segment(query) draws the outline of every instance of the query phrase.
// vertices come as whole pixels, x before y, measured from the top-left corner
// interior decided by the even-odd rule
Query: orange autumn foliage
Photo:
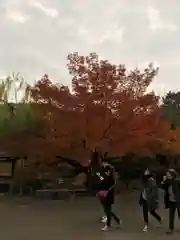
[[[76,53],[68,55],[68,68],[72,78],[72,84],[71,89],[63,85],[53,84],[46,74],[31,90],[35,110],[43,116],[43,140],[41,151],[44,155],[53,156],[60,154],[62,152],[72,154],[82,161],[86,160],[90,150],[96,149],[102,153],[108,152],[112,156],[114,155],[119,156],[131,152],[146,154],[159,149],[163,149],[165,143],[169,137],[170,124],[161,119],[159,113],[159,98],[152,92],[147,94],[147,89],[150,84],[157,73],[157,69],[153,69],[151,65],[141,73],[138,69],[129,72],[124,65],[114,65],[107,61],[100,60],[97,54],[93,53],[88,56],[80,56]],[[38,139],[36,145],[38,149]]]

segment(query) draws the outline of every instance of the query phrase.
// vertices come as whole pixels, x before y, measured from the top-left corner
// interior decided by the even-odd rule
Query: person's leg
[[[102,216],[100,220],[102,223],[106,223],[107,222],[107,218],[106,214],[104,210],[104,201],[101,199],[99,199],[99,200],[104,212],[104,216]]]
[[[116,216],[114,212],[111,212],[111,216],[113,217],[117,224],[120,224],[120,220],[117,216],[117,214]]]
[[[168,234],[173,233],[174,227],[175,216],[176,206],[177,208],[176,203],[172,202],[170,202],[169,205],[169,231],[167,232]]]
[[[143,211],[143,216],[145,225],[143,231],[147,231],[148,229],[149,220],[148,219],[148,206],[146,201],[143,201],[142,207]]]
[[[155,209],[152,209],[150,212],[150,213],[157,221],[161,223],[162,222],[162,218],[156,213]]]
[[[111,204],[107,201],[105,201],[104,204],[104,211],[107,217],[107,221],[105,227],[101,229],[104,231],[108,229],[110,226],[111,228],[111,217],[112,219],[111,208],[112,207]]]
[[[168,205],[169,195],[166,191],[165,193],[164,198],[164,208],[167,209],[168,209]]]
[[[108,201],[105,205],[105,209],[107,218],[107,226],[110,227],[111,225],[111,221],[112,217],[111,210],[112,207],[110,203]]]

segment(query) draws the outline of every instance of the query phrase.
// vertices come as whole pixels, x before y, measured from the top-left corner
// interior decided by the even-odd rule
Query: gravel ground
[[[149,240],[153,238],[155,239],[170,238],[175,240],[180,238],[180,221],[176,219],[176,233],[171,237],[164,235],[168,225],[167,220],[167,211],[164,210],[162,205],[159,211],[165,220],[164,221],[162,228],[156,228],[156,223],[153,218],[151,222],[151,227],[148,233],[144,233],[141,231],[143,226],[141,212],[137,203],[138,197],[138,193],[129,193],[127,194],[119,195],[117,198],[116,205],[114,208],[117,214],[120,215],[123,220],[123,225],[120,229],[114,228],[108,232],[100,232],[100,226],[99,219],[102,214],[101,208],[96,198],[83,197],[70,201],[41,201],[33,199],[23,198],[14,198],[0,197],[0,211],[1,215],[0,224],[0,235],[2,240],[72,240],[104,240],[108,239],[113,240],[119,239],[128,240]]]

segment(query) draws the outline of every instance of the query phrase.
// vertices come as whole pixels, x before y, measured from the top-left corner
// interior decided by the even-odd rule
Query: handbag
[[[112,187],[107,190],[100,190],[96,192],[96,196],[98,197],[105,198],[107,197],[108,192],[114,188],[115,184],[112,186]]]
[[[106,198],[106,197],[108,193],[108,192],[109,191],[101,190],[97,192],[96,195],[97,197]]]

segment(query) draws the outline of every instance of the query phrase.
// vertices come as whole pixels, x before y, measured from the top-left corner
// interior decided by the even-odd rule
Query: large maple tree
[[[147,91],[154,77],[157,75],[158,69],[154,69],[151,65],[143,71],[136,69],[128,71],[124,65],[114,65],[107,61],[100,60],[97,54],[92,53],[88,56],[81,56],[77,53],[73,53],[68,56],[68,68],[69,72],[72,77],[72,85],[69,87],[59,84],[53,84],[47,75],[46,75],[31,88],[31,92],[35,110],[42,114],[43,120],[43,129],[41,139],[43,148],[41,152],[50,158],[63,153],[78,159],[83,163],[87,163],[90,157],[88,153],[96,151],[102,155],[117,156],[125,155],[129,152],[148,154],[157,149],[156,148],[163,145],[169,130],[169,124],[160,118],[159,111],[159,97],[152,92]],[[36,145],[38,149],[38,139],[36,137]]]

